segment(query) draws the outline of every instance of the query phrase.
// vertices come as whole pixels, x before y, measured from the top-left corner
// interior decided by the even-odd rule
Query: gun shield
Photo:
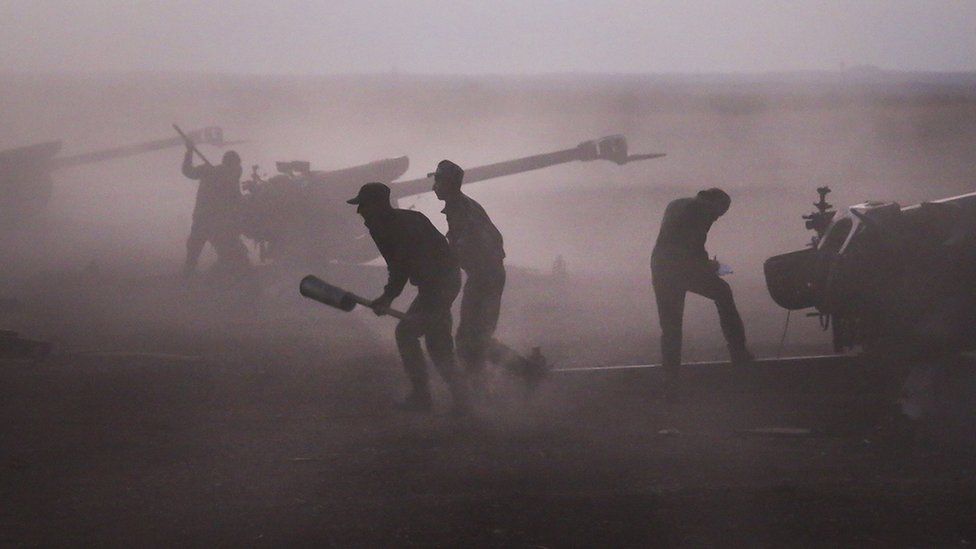
[[[308,275],[301,280],[299,289],[302,296],[339,309],[348,312],[353,310],[356,305],[356,301],[350,293],[340,288],[331,285],[313,275]]]

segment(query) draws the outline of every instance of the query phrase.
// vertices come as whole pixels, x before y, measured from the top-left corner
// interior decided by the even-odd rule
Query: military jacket
[[[241,168],[221,165],[208,165],[192,166],[192,154],[187,154],[182,165],[182,173],[188,178],[199,181],[193,216],[195,218],[211,218],[225,216],[231,216],[237,213],[241,196],[239,180],[241,175]]]
[[[447,238],[459,262],[460,266],[468,275],[493,273],[502,268],[505,255],[502,236],[481,205],[476,201],[462,194],[446,203],[442,211],[446,216],[449,228]]]
[[[416,286],[435,285],[445,280],[450,280],[450,276],[457,273],[458,265],[445,237],[434,226],[426,216],[419,212],[399,209],[394,209],[388,214],[379,219],[365,222],[370,234],[387,264],[388,270],[388,282],[384,288],[384,296],[392,299],[400,295],[407,281]]]
[[[714,216],[701,201],[694,198],[683,198],[672,201],[667,206],[656,243],[652,253],[652,267],[699,267],[707,265],[709,260],[705,247],[708,232],[715,220]]]

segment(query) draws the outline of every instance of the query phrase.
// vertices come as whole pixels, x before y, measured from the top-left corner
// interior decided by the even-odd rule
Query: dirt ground
[[[565,546],[842,545],[966,546],[976,540],[976,450],[971,410],[942,409],[928,436],[897,440],[876,429],[883,407],[884,364],[797,366],[774,364],[742,370],[724,366],[688,370],[685,393],[676,403],[663,400],[657,371],[635,370],[612,373],[555,373],[532,399],[525,400],[517,383],[499,372],[475,417],[456,419],[446,414],[447,397],[437,381],[438,412],[431,416],[403,415],[390,407],[406,388],[385,319],[325,310],[295,297],[254,302],[209,288],[184,289],[171,277],[110,282],[65,281],[29,306],[36,325],[60,325],[56,353],[41,363],[7,361],[0,364],[0,415],[3,426],[0,486],[0,541],[6,545],[244,545],[561,547]],[[974,367],[966,361],[946,370],[940,402],[972,403]],[[764,427],[810,428],[809,436],[750,436],[742,430]],[[612,341],[601,352],[612,354]]]

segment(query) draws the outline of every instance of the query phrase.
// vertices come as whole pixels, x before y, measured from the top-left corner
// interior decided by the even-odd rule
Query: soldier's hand
[[[720,263],[717,259],[717,256],[714,256],[713,258],[709,260],[710,269],[714,272],[718,271],[720,267]]]
[[[392,299],[386,296],[382,296],[370,302],[370,307],[377,316],[381,316],[387,313],[388,310],[392,303]]]

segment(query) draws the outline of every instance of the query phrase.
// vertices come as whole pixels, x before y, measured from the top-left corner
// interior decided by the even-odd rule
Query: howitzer
[[[243,203],[243,234],[260,245],[263,259],[288,261],[318,266],[334,261],[363,262],[376,257],[376,250],[364,239],[365,231],[361,220],[345,203],[366,182],[377,181],[389,184],[393,200],[431,191],[432,179],[428,177],[402,181],[397,181],[409,168],[409,159],[402,156],[335,171],[312,171],[307,162],[281,162],[277,165],[279,174],[263,182],[255,180],[246,186],[250,191]],[[629,155],[625,136],[616,135],[583,142],[574,147],[549,153],[533,155],[483,166],[465,167],[465,184],[541,169],[569,162],[603,160],[619,165],[666,156],[661,153],[637,155]]]
[[[525,357],[510,347],[493,338],[487,353],[488,359],[523,379],[530,390],[534,390],[548,374],[550,367],[537,346],[529,357]],[[346,312],[352,311],[358,304],[371,308],[372,301],[332,285],[311,274],[301,280],[299,287],[300,294],[305,297]],[[399,319],[407,318],[405,313],[388,307],[381,313]]]

